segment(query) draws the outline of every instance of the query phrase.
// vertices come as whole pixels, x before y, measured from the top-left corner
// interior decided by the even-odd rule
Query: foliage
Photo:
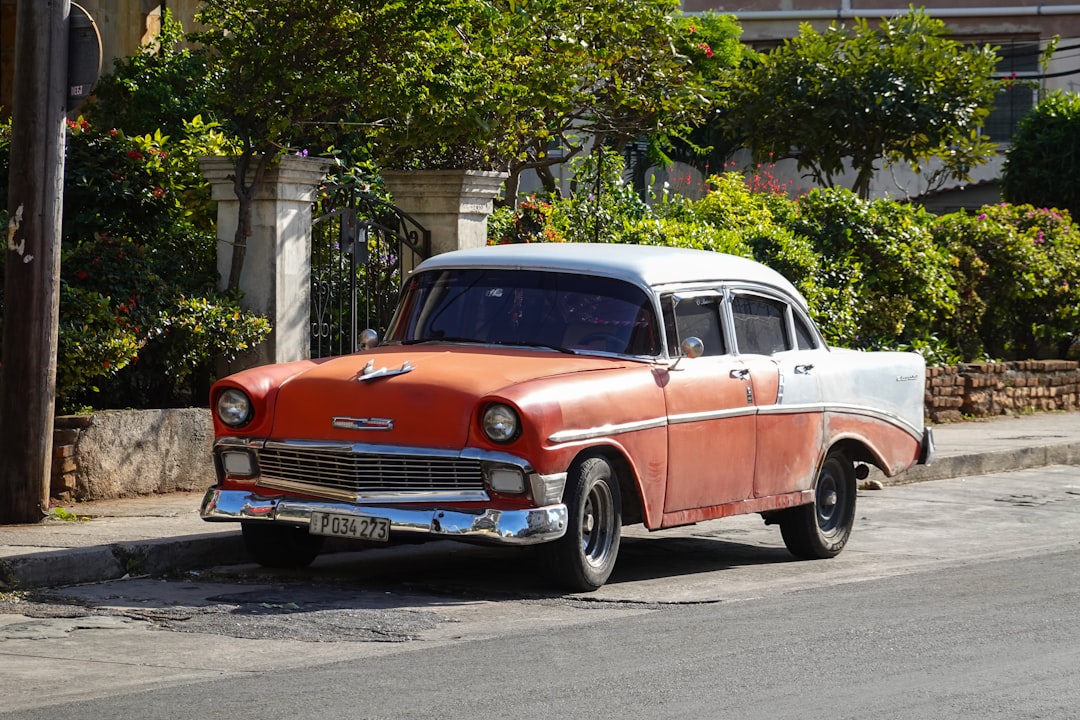
[[[694,204],[695,216],[714,226],[735,232],[749,249],[749,256],[775,269],[794,283],[814,306],[824,302],[817,284],[821,260],[805,237],[793,233],[788,224],[794,207],[784,193],[776,192],[766,183],[760,182],[755,175],[748,177],[739,173],[729,172],[709,178],[709,193]]]
[[[394,167],[469,167],[509,170],[507,199],[516,198],[517,177],[525,168],[537,169],[546,180],[549,193],[555,190],[549,167],[581,153],[591,137],[600,145],[623,142],[644,133],[665,137],[683,132],[708,109],[714,90],[712,82],[719,69],[732,66],[740,55],[739,28],[731,18],[710,15],[691,20],[682,17],[675,0],[498,0],[453,5],[444,11],[445,20],[426,26],[423,64],[398,64],[375,91],[395,107],[409,109],[371,131],[386,165]]]
[[[839,302],[840,318],[818,317],[828,329],[827,333],[842,344],[855,347],[877,347],[928,339],[955,313],[958,301],[948,253],[936,244],[929,230],[931,216],[921,209],[887,200],[864,201],[845,189],[813,190],[798,200],[797,212],[791,220],[791,230],[810,239],[823,261],[818,280]]]
[[[539,242],[562,242],[563,238],[555,227],[553,221],[554,209],[551,203],[542,200],[533,195],[518,203],[516,208],[498,207],[489,219],[488,234],[494,239],[488,244],[505,244]]]
[[[852,189],[866,199],[877,162],[906,163],[918,172],[927,161],[940,160],[942,170],[927,182],[931,187],[949,178],[967,180],[970,168],[987,160],[994,148],[976,131],[990,111],[999,82],[993,79],[996,57],[991,47],[966,48],[945,36],[946,25],[914,8],[904,16],[885,20],[875,29],[859,18],[850,29],[835,23],[821,34],[805,23],[797,36],[737,71],[725,103],[733,134],[749,147],[758,161],[792,158],[820,185],[833,186],[849,166],[856,172]]]
[[[641,239],[635,231],[650,214],[650,209],[623,177],[624,161],[618,153],[601,151],[592,155],[575,157],[569,164],[574,178],[574,192],[564,201],[555,204],[553,218],[557,232],[569,242],[637,242]]]
[[[205,402],[199,389],[208,385],[213,356],[227,357],[266,336],[269,329],[265,320],[240,311],[235,301],[216,294],[215,241],[208,189],[197,170],[196,158],[220,148],[224,141],[214,127],[196,118],[183,126],[183,136],[173,140],[159,133],[129,136],[116,128],[100,131],[81,117],[68,123],[61,267],[57,383],[58,406],[63,411],[89,404],[97,407],[158,406]],[[6,166],[8,134],[0,133],[0,165]],[[6,172],[1,172],[2,188],[6,194]]]
[[[957,258],[960,287],[984,312],[967,319],[961,330],[975,330],[964,345],[966,355],[985,353],[992,357],[1016,358],[1064,357],[1080,333],[1080,231],[1066,213],[1024,205],[1001,204],[984,207],[976,216],[959,213],[943,217],[934,229],[940,243],[947,244]]]
[[[1066,210],[1075,218],[1080,217],[1080,94],[1057,91],[1044,98],[1022,121],[1007,150],[1002,179],[1003,196],[1010,202]]]
[[[661,188],[646,205],[622,178],[622,160],[614,153],[575,159],[575,174],[581,181],[570,198],[530,199],[518,213],[499,211],[489,226],[489,241],[546,241],[548,230],[566,241],[653,244],[712,250],[755,258],[789,278],[805,296],[829,345],[917,351],[933,365],[995,357],[1066,357],[1080,330],[1080,230],[1062,212],[1007,205],[987,207],[977,217],[959,213],[938,218],[917,207],[886,200],[863,201],[844,188],[817,190],[795,200],[758,178],[731,172],[709,178],[709,194],[694,203]],[[515,222],[534,217],[539,206],[545,230],[515,233]]]
[[[167,136],[181,136],[186,122],[205,113],[208,89],[208,59],[204,50],[193,50],[182,46],[184,35],[180,24],[167,10],[162,17],[161,30],[154,42],[143,47],[135,55],[115,59],[112,70],[100,79],[94,89],[94,100],[85,110],[86,117],[95,127],[120,128],[133,135],[161,133]]]

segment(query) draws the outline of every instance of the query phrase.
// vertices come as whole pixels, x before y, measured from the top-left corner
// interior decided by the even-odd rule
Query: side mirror
[[[682,341],[680,348],[683,356],[693,359],[700,357],[704,351],[704,345],[701,339],[695,336],[690,336]]]
[[[362,331],[360,334],[358,343],[361,350],[366,350],[378,347],[380,340],[377,331],[369,328]]]
[[[683,340],[680,345],[681,354],[669,368],[669,370],[675,370],[679,363],[684,358],[694,359],[700,357],[704,351],[704,344],[701,339],[695,336],[690,336]]]

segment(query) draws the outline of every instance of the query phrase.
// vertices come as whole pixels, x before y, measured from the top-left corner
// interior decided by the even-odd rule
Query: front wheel
[[[320,552],[324,541],[322,536],[309,534],[306,527],[264,522],[242,522],[242,531],[246,549],[253,560],[264,567],[275,568],[302,568],[308,566]]]
[[[597,589],[607,581],[614,567],[621,540],[621,496],[619,482],[609,462],[602,457],[594,456],[575,464],[570,471],[564,496],[568,511],[568,529],[563,537],[543,547],[552,577],[559,585],[572,591],[585,592]]]
[[[814,503],[783,511],[779,517],[780,530],[786,546],[792,554],[804,559],[821,559],[834,557],[843,549],[850,535],[854,521],[857,490],[855,473],[853,464],[842,452],[834,451],[827,456],[817,478]]]

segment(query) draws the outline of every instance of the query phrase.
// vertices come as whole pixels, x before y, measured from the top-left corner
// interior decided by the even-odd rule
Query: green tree
[[[234,189],[240,207],[227,288],[237,289],[251,226],[252,199],[268,168],[281,155],[308,141],[331,145],[343,120],[365,123],[349,127],[352,133],[383,124],[408,112],[393,105],[398,98],[385,92],[387,82],[415,78],[424,66],[434,75],[439,69],[423,51],[437,37],[446,41],[446,17],[457,17],[469,0],[357,3],[352,0],[204,0],[196,20],[206,28],[192,37],[211,51],[208,104],[213,116],[240,145],[235,157]]]
[[[683,17],[675,0],[493,0],[460,7],[457,17],[447,12],[444,25],[426,30],[425,64],[405,64],[384,74],[375,92],[406,112],[382,123],[372,131],[385,163],[394,167],[484,167],[509,171],[507,201],[514,201],[519,173],[529,169],[538,171],[550,191],[557,187],[550,169],[587,149],[590,143],[617,145],[640,135],[677,136],[702,119],[714,100],[714,80],[722,70],[733,66],[742,53],[738,26],[731,18],[721,16]]]
[[[805,23],[797,36],[738,71],[726,101],[733,131],[760,161],[794,158],[816,183],[831,187],[848,167],[856,171],[852,189],[865,199],[879,162],[908,164],[917,172],[930,160],[940,161],[940,169],[927,182],[934,187],[949,178],[968,179],[971,168],[988,160],[993,146],[976,132],[990,110],[1000,83],[992,77],[997,56],[991,47],[966,47],[947,37],[945,23],[915,9],[900,17],[883,20],[876,29],[860,18],[849,28],[833,24],[821,34]]]
[[[169,11],[162,18],[161,31],[153,42],[144,46],[132,56],[115,59],[112,70],[101,78],[94,89],[94,101],[87,106],[85,116],[92,126],[105,129],[120,128],[130,135],[144,135],[159,132],[170,137],[180,137],[184,132],[184,124],[197,116],[206,114],[208,86],[208,59],[204,50],[183,47],[184,29]]]
[[[1003,196],[1012,203],[1067,210],[1073,218],[1080,217],[1080,94],[1059,92],[1053,93],[1038,103],[1029,115],[1023,119],[1007,151],[1002,180]]]

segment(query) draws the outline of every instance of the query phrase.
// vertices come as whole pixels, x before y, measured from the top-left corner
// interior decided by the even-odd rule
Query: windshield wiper
[[[576,355],[576,350],[553,344],[540,342],[521,340],[494,340],[487,343],[504,346],[514,346],[534,348],[549,349],[562,353]]]
[[[442,337],[432,337],[409,339],[401,341],[401,345],[412,345],[426,343],[438,343],[442,342],[451,343],[465,343],[482,344],[485,342],[475,338],[452,336],[444,336]]]

